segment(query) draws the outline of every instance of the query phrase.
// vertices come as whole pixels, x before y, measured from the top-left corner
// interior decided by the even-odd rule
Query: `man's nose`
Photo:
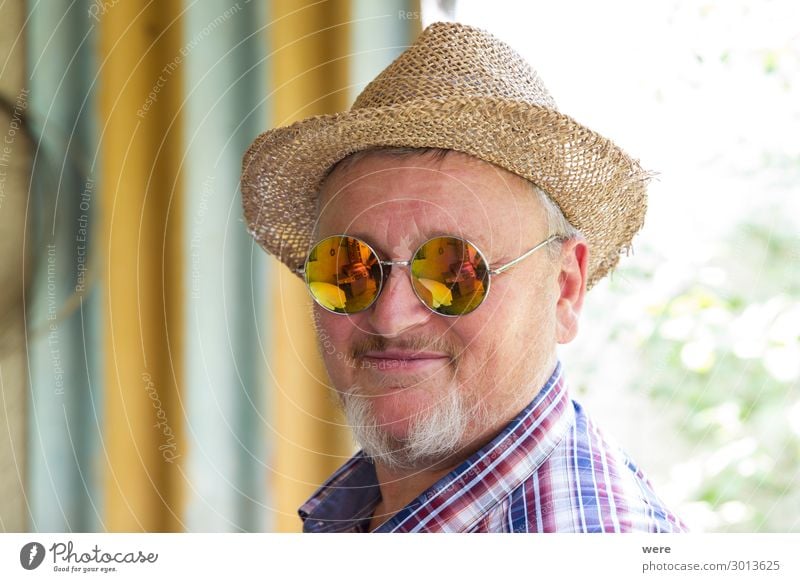
[[[387,337],[395,337],[426,323],[433,314],[418,298],[412,286],[408,271],[409,267],[401,267],[393,266],[380,295],[369,311],[369,322],[375,333]]]

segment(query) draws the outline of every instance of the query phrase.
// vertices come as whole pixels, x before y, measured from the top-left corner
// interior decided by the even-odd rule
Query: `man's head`
[[[470,155],[444,150],[376,150],[359,153],[337,165],[323,183],[319,200],[319,220],[314,231],[317,239],[336,234],[348,234],[369,243],[384,260],[407,260],[426,239],[447,233],[472,241],[485,254],[490,267],[511,261],[553,234],[564,236],[491,280],[491,292],[474,312],[454,318],[441,316],[424,306],[414,292],[407,267],[393,267],[380,296],[370,308],[357,314],[336,314],[317,306],[314,318],[324,345],[320,347],[330,376],[359,441],[377,460],[391,466],[421,469],[442,462],[493,434],[530,400],[555,366],[555,345],[573,339],[586,287],[587,245],[553,205],[526,180]]]
[[[554,367],[555,345],[574,338],[584,293],[614,268],[645,220],[647,172],[618,146],[559,111],[539,76],[511,47],[482,30],[455,23],[435,23],[424,30],[418,39],[364,89],[349,111],[310,118],[262,133],[245,152],[241,185],[248,231],[267,250],[309,283],[306,259],[320,237],[345,234],[365,241],[344,241],[353,257],[372,247],[369,264],[348,260],[354,270],[318,283],[326,306],[335,310],[356,286],[367,310],[341,315],[316,306],[315,315],[331,377],[345,404],[364,447],[389,464],[421,467],[491,435],[532,397]],[[568,234],[491,279],[475,312],[450,318],[431,311],[465,296],[461,281],[473,274],[439,270],[438,280],[416,274],[413,291],[406,262],[431,235],[453,235],[473,242],[493,268],[518,258],[553,233]],[[394,261],[380,297],[363,294],[382,266],[379,261]],[[449,154],[393,155],[372,150],[397,146],[453,151]],[[546,220],[557,207],[582,236],[559,231],[559,219]],[[449,252],[477,255],[462,239]],[[475,305],[471,299],[455,309],[456,315]],[[544,190],[555,205],[534,190],[533,183]]]

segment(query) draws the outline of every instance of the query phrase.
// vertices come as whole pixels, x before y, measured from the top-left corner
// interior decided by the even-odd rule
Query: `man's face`
[[[556,312],[559,290],[555,265],[544,248],[500,276],[492,276],[488,297],[474,312],[453,318],[433,313],[414,294],[407,267],[394,266],[379,298],[367,311],[350,315],[333,314],[315,305],[315,317],[323,358],[334,386],[357,436],[367,452],[396,467],[423,469],[481,445],[528,403],[555,366]],[[452,153],[445,157],[369,155],[333,172],[322,186],[317,240],[337,233],[357,237],[370,244],[382,260],[408,260],[423,242],[436,235],[449,234],[470,240],[484,253],[491,269],[517,257],[547,237],[544,212],[534,194],[521,178],[464,154]]]

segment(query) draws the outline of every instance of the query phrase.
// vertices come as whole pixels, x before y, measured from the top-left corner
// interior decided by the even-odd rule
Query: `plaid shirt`
[[[581,406],[569,398],[561,365],[559,361],[552,375],[533,401],[492,440],[374,531],[382,532],[684,532],[686,527],[679,518],[665,507],[640,469],[619,449],[609,444]],[[366,532],[374,509],[381,496],[373,464],[362,450],[335,472],[299,510],[304,532]]]

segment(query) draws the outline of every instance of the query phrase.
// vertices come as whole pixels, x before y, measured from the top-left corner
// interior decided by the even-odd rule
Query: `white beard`
[[[470,406],[465,402],[463,391],[456,388],[449,389],[429,407],[414,413],[409,421],[408,435],[404,438],[397,438],[391,435],[376,421],[372,406],[373,399],[359,386],[354,386],[347,394],[339,394],[339,401],[357,442],[373,460],[393,470],[423,470],[428,469],[454,455],[465,443],[465,436],[486,424],[487,412],[482,399],[476,405]]]

